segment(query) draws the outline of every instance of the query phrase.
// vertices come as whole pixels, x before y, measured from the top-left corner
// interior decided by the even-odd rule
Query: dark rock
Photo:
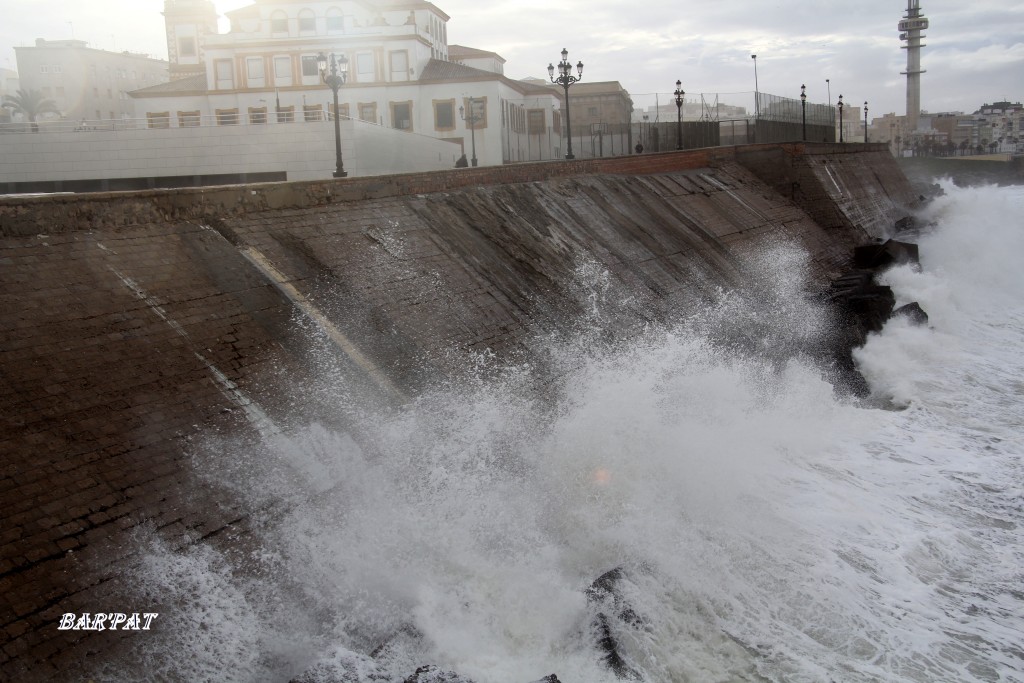
[[[433,665],[426,665],[418,668],[415,673],[405,679],[404,683],[473,683],[471,679],[465,678],[455,673],[444,671]]]
[[[896,234],[904,233],[913,231],[918,227],[916,218],[912,216],[907,216],[895,221],[894,227]]]
[[[877,269],[886,268],[890,266],[908,263],[919,265],[919,252],[918,245],[912,243],[893,240],[888,240],[884,243],[862,246],[854,249],[854,267],[861,269]]]
[[[929,316],[920,306],[917,302],[911,302],[893,311],[892,317],[901,316],[907,317],[912,324],[923,326],[929,325]]]
[[[552,673],[540,679],[530,682],[533,683],[561,683],[560,679],[558,678],[556,674]]]
[[[635,627],[642,626],[643,621],[623,597],[619,585],[624,577],[623,568],[616,568],[607,572],[594,581],[586,591],[586,595],[591,602],[607,606],[615,619],[624,624]],[[618,678],[628,680],[641,680],[640,675],[630,666],[622,655],[618,642],[613,632],[611,619],[605,611],[600,611],[592,625],[597,635],[599,648],[604,651],[604,661]]]

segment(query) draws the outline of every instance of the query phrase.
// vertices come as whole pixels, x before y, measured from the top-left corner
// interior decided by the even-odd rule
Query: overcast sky
[[[897,27],[907,0],[862,0],[841,2],[820,0],[750,1],[619,0],[490,2],[478,0],[437,0],[434,4],[451,16],[448,27],[449,42],[495,51],[505,58],[508,77],[545,76],[547,63],[558,60],[561,48],[568,48],[572,62],[583,60],[585,80],[618,80],[641,105],[645,93],[670,93],[679,78],[688,94],[753,92],[755,71],[750,54],[756,54],[758,86],[762,92],[798,97],[800,83],[806,83],[810,101],[829,102],[827,78],[833,102],[841,93],[851,105],[868,100],[872,117],[888,112],[904,114],[906,52],[900,49]],[[984,102],[1024,99],[1024,3],[1017,0],[922,0],[922,11],[931,22],[922,52],[922,107],[929,111],[972,111]],[[0,67],[17,68],[13,46],[33,44],[35,38],[64,39],[74,36],[97,48],[139,51],[166,58],[161,0],[0,0]],[[250,4],[250,0],[214,0],[220,13]]]

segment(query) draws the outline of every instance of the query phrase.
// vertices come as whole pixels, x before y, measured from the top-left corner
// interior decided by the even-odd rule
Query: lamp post
[[[802,140],[807,141],[806,126],[806,86],[801,84],[801,93],[800,95],[802,111]]]
[[[649,149],[650,145],[650,138],[649,115],[647,114],[642,115],[643,122],[641,130],[641,135],[645,148]]]
[[[751,57],[753,61],[754,65],[755,77],[755,118],[759,118],[759,101],[758,95],[759,91],[758,84],[757,68],[756,63],[757,55],[752,53]]]
[[[480,118],[476,113],[473,97],[469,97],[468,100],[470,111],[467,118],[464,106],[459,106],[460,116],[464,121],[469,123],[471,134],[472,154],[471,165],[475,168],[478,164],[475,148],[475,124]]]
[[[826,78],[825,81],[825,87],[828,91],[828,109],[832,110],[831,109],[831,81]],[[833,110],[833,135],[837,134],[836,133],[836,110]]]
[[[864,103],[864,141],[866,145],[868,142],[868,103],[866,100]]]
[[[570,86],[582,79],[583,64],[580,60],[576,66],[578,73],[578,77],[571,74],[572,66],[568,59],[568,50],[564,48],[561,52],[561,60],[557,68],[559,76],[555,77],[556,66],[549,63],[548,69],[550,81],[564,87],[566,108],[566,133],[568,141],[566,159],[575,159],[572,152],[570,111],[569,100],[569,90]]]
[[[839,131],[840,137],[839,142],[842,143],[844,142],[843,129],[843,111],[844,105],[843,100],[843,96],[840,94],[838,98],[839,122]]]
[[[343,166],[340,127],[340,111],[338,99],[338,91],[347,80],[348,60],[343,53],[339,58],[332,52],[330,56],[330,73],[328,73],[328,58],[322,51],[317,57],[321,77],[324,83],[330,87],[333,92],[334,106],[334,121],[336,152],[336,169],[333,175],[337,179],[348,175]]]
[[[677,108],[677,150],[682,150],[682,120],[681,116],[682,106],[684,102],[685,91],[682,88],[681,80],[676,80],[676,90],[674,91],[675,101]]]

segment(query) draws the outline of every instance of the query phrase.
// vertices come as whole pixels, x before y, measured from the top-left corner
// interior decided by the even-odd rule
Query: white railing
[[[333,121],[334,113],[320,110],[275,111],[271,109],[265,112],[224,112],[212,115],[203,115],[173,112],[166,116],[150,116],[142,118],[104,119],[60,120],[41,120],[34,123],[20,121],[0,124],[0,134],[112,131],[220,126],[232,126],[288,124]],[[342,115],[341,120],[352,119]],[[358,121],[372,125],[378,123]]]

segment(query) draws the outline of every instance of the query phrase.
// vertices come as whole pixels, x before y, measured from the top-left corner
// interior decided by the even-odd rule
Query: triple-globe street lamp
[[[841,93],[838,98],[839,124],[839,142],[842,143],[844,142],[843,120],[843,111],[844,107],[843,96]]]
[[[806,92],[806,84],[801,85],[801,94],[800,94],[802,113],[802,140],[807,141],[806,126],[806,101],[807,97]]]
[[[471,132],[472,155],[471,164],[475,168],[478,164],[475,148],[475,125],[482,117],[477,115],[474,103],[475,101],[473,97],[468,97],[469,113],[467,117],[464,106],[459,106],[460,117],[469,124]]]
[[[328,74],[328,57],[322,52],[317,55],[318,66],[323,82],[330,87],[333,92],[334,106],[334,121],[336,152],[336,169],[333,175],[337,179],[348,175],[343,166],[340,127],[340,111],[338,95],[339,89],[346,83],[348,70],[348,60],[344,54],[337,56],[333,53],[330,54],[329,63],[330,70]]]
[[[685,92],[682,88],[681,80],[676,80],[676,90],[674,91],[675,101],[677,108],[677,150],[682,150],[682,108],[684,101]]]
[[[572,150],[572,142],[569,97],[569,87],[582,79],[583,64],[580,60],[576,66],[579,76],[572,76],[572,66],[568,59],[568,50],[564,48],[561,52],[561,60],[557,67],[558,77],[555,76],[556,66],[549,63],[548,70],[550,81],[560,85],[564,88],[565,96],[566,135],[568,140],[566,159],[575,159]]]

